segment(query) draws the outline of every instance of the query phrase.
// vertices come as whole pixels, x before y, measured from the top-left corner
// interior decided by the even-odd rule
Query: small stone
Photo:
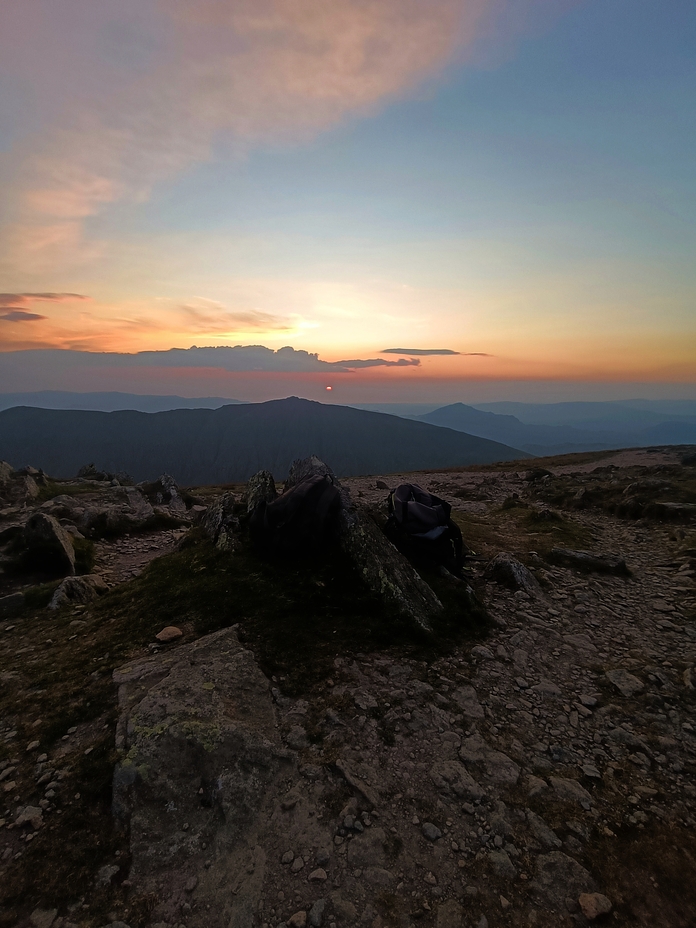
[[[624,697],[629,698],[643,691],[644,685],[642,681],[622,668],[606,672],[606,678]]]
[[[292,915],[287,922],[288,928],[305,928],[307,921],[307,911],[301,910]]]
[[[298,725],[291,728],[286,737],[286,741],[289,747],[294,750],[303,750],[310,744],[305,729],[301,726]]]
[[[425,822],[422,826],[422,833],[427,840],[434,842],[443,836],[440,829],[431,822]]]
[[[545,780],[532,775],[529,775],[527,782],[528,794],[531,798],[539,795],[544,791],[548,789],[548,785]]]
[[[27,806],[19,812],[15,821],[15,825],[19,827],[28,824],[30,824],[34,830],[38,830],[43,824],[43,813],[40,808],[32,806]]]
[[[99,887],[109,886],[113,877],[119,872],[120,868],[118,865],[111,865],[107,864],[99,869],[96,876],[95,885]]]
[[[575,780],[557,777],[550,777],[550,782],[558,798],[562,800],[579,802],[581,805],[592,802],[591,794]]]
[[[58,910],[54,909],[49,910],[37,908],[30,914],[30,921],[32,928],[51,928],[57,916]]]
[[[39,747],[40,743],[37,739],[33,741],[29,742],[26,749],[27,752],[31,752],[37,750]]]
[[[292,872],[298,872],[304,867],[305,863],[304,859],[300,855],[293,860],[291,868]]]
[[[594,779],[602,779],[601,774],[599,770],[593,765],[589,764],[585,764],[581,768],[585,776]]]
[[[326,871],[322,868],[318,868],[311,872],[308,877],[308,880],[314,882],[321,882],[326,881],[327,877]]]
[[[312,928],[321,928],[327,899],[321,898],[314,903],[309,912],[309,923]]]
[[[175,626],[168,626],[164,628],[155,636],[158,641],[165,643],[175,640],[183,636],[183,633],[181,629]]]
[[[509,856],[506,851],[501,849],[490,851],[488,856],[491,864],[496,874],[501,877],[508,880],[514,880],[517,876],[517,871],[511,861]]]
[[[599,893],[581,893],[578,899],[578,902],[584,916],[589,920],[594,920],[601,916],[609,913],[612,909],[612,903],[607,897]]]
[[[291,850],[287,850],[282,856],[281,860],[282,864],[291,864],[294,859],[294,854]]]

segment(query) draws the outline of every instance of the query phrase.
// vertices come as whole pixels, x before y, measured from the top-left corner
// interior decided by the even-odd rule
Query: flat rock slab
[[[517,784],[520,772],[519,766],[509,757],[503,753],[492,748],[477,732],[465,740],[458,755],[467,767],[470,765],[483,771],[488,779],[494,783],[505,786],[513,786]]]
[[[563,801],[573,802],[577,802],[584,806],[589,806],[592,802],[592,795],[579,783],[573,779],[554,777],[549,778],[552,787],[558,798]]]
[[[249,652],[242,647],[234,630],[228,628],[171,652],[124,666],[114,672],[121,712],[116,735],[122,758],[114,774],[114,812],[129,827],[132,864],[129,877],[137,893],[153,894],[157,901],[151,920],[177,921],[180,905],[189,900],[184,888],[195,878],[197,905],[186,923],[194,928],[236,928],[250,924],[262,890],[266,869],[264,832],[279,804],[280,782],[296,770],[295,756],[282,748],[276,728],[274,710],[268,683]]]
[[[605,677],[623,696],[629,698],[640,693],[644,689],[644,685],[642,681],[627,671],[622,669],[607,671]]]
[[[589,552],[553,547],[550,552],[548,560],[561,565],[575,568],[582,571],[612,574],[619,576],[630,576],[630,572],[623,557],[615,555],[596,555]]]
[[[543,897],[545,901],[550,907],[558,910],[565,911],[565,900],[569,897],[575,900],[582,893],[590,893],[596,891],[596,884],[590,873],[575,860],[560,851],[553,851],[537,857],[536,868],[536,879],[532,888]]]
[[[437,790],[446,795],[453,795],[457,797],[475,800],[481,799],[484,795],[484,791],[469,773],[464,765],[457,761],[445,760],[434,764],[430,771],[430,777]]]

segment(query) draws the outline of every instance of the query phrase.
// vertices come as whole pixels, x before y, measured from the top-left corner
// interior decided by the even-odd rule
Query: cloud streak
[[[390,354],[414,356],[459,356],[460,352],[450,349],[431,349],[409,348],[390,348],[381,350],[381,354]]]
[[[11,216],[0,237],[6,268],[48,268],[99,257],[101,245],[85,237],[85,223],[119,201],[137,203],[148,199],[155,184],[170,180],[191,165],[210,159],[220,142],[238,153],[272,140],[302,140],[355,115],[366,113],[439,73],[455,57],[466,58],[505,5],[502,0],[240,0],[144,0],[140,7],[124,2],[121,15],[110,5],[95,5],[87,0],[39,1],[12,11],[1,48],[17,68],[25,67],[38,99],[48,110],[53,99],[57,113],[50,127],[19,145],[10,158],[9,181],[4,192]],[[41,41],[65,32],[64,20],[72,24],[72,52],[83,58],[95,89],[60,94],[67,64],[59,58],[54,68],[40,66]],[[102,35],[119,26],[125,28],[135,22],[138,27],[118,51],[124,65],[96,65]],[[16,45],[29,49],[26,64],[11,52]],[[525,0],[532,7],[543,0]],[[47,46],[46,55],[60,54]]]
[[[90,297],[74,293],[44,292],[27,292],[23,293],[0,293],[0,308],[11,307],[18,307],[31,304],[36,301],[43,302],[63,302],[82,301],[89,300]]]
[[[12,322],[33,322],[47,319],[47,317],[40,314],[27,312],[22,310],[10,310],[12,311],[0,314],[0,320]]]

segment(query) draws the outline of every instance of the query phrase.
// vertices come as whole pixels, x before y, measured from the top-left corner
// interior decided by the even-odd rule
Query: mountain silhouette
[[[150,480],[167,471],[184,485],[218,484],[245,480],[262,467],[283,479],[294,459],[316,454],[331,465],[338,475],[400,472],[487,463],[529,457],[525,453],[508,446],[460,432],[394,416],[291,397],[264,403],[227,406],[216,409],[180,409],[166,412],[50,410],[22,406],[0,412],[0,457],[19,467],[30,463],[57,477],[72,476],[87,462],[108,472],[127,472],[137,480]]]

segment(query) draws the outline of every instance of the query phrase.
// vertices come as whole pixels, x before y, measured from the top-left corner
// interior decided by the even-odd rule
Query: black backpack
[[[252,543],[259,554],[270,558],[281,557],[301,558],[317,556],[336,540],[338,531],[338,517],[341,506],[340,494],[330,475],[309,477],[296,484],[270,503],[263,500],[256,505],[250,517],[249,527]]]
[[[390,493],[388,503],[390,515],[384,529],[386,535],[399,550],[414,563],[426,566],[443,566],[454,575],[459,576],[462,570],[464,557],[464,545],[460,529],[450,517],[452,507],[446,501],[426,491],[416,484],[402,484]]]

